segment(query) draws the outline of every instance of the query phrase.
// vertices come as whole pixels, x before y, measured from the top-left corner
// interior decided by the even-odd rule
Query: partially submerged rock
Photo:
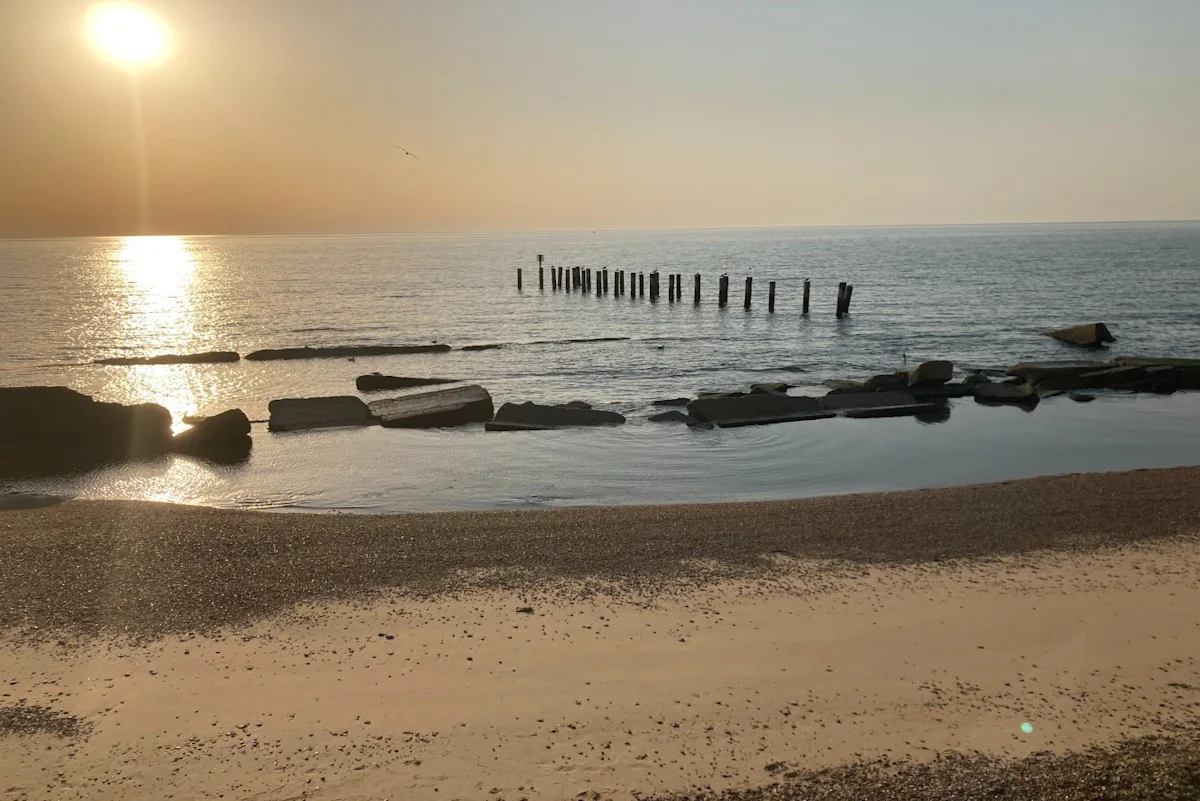
[[[1111,334],[1104,323],[1096,323],[1079,325],[1054,331],[1047,332],[1043,335],[1068,343],[1085,347],[1101,347],[1107,343],[1116,342],[1115,338]]]
[[[501,422],[493,420],[485,422],[484,427],[485,431],[492,432],[527,431],[535,431],[554,430],[555,426],[544,426],[514,422]]]
[[[280,399],[271,401],[268,406],[270,414],[268,431],[294,431],[330,427],[361,426],[370,425],[375,422],[366,404],[359,398],[352,396],[334,396],[328,397]]]
[[[493,401],[487,390],[477,384],[445,389],[374,401],[368,405],[372,415],[377,418],[382,426],[396,428],[413,428],[446,427],[491,420],[493,412]]]
[[[458,379],[438,378],[426,378],[395,376],[385,375],[377,372],[359,376],[356,380],[356,389],[364,392],[411,388],[424,386],[457,383]]]
[[[790,385],[782,382],[764,382],[753,384],[750,389],[750,394],[763,394],[786,395]]]
[[[922,363],[908,373],[908,385],[913,386],[935,384],[944,384],[952,379],[954,366],[952,362],[944,360],[935,360]]]
[[[227,351],[213,351],[194,354],[166,354],[144,357],[112,357],[95,360],[94,364],[101,365],[161,365],[223,363],[239,361],[241,357],[237,352]]]
[[[441,352],[451,351],[450,345],[440,344],[424,345],[384,346],[358,346],[304,347],[256,350],[246,355],[245,359],[253,361],[331,358]]]
[[[216,415],[205,418],[195,423],[191,428],[176,435],[171,441],[172,451],[220,462],[236,462],[248,456],[252,446],[250,421],[241,409],[231,409]]]
[[[835,412],[827,411],[816,398],[768,394],[734,397],[702,397],[690,402],[687,407],[690,414],[698,420],[711,423],[721,427],[732,427],[827,418],[835,416]]]
[[[894,406],[903,406],[912,405],[917,402],[911,394],[896,392],[864,392],[860,393],[828,395],[820,399],[820,406],[826,409],[836,411]]]
[[[93,468],[107,462],[158,455],[168,452],[171,440],[171,413],[158,404],[127,405],[100,402],[66,387],[0,387],[0,476],[25,476],[52,475]]]
[[[1103,361],[1070,360],[1064,361],[1023,362],[1010,367],[1006,371],[1007,375],[1016,377],[1021,380],[1036,383],[1048,377],[1076,376],[1086,373],[1107,368],[1109,364]]]
[[[967,397],[973,394],[973,386],[965,383],[951,383],[941,384],[925,384],[909,387],[908,392],[918,401],[928,401]]]
[[[675,410],[671,410],[649,416],[648,420],[652,422],[679,422],[687,424],[697,422],[695,418],[688,414]]]
[[[863,386],[870,391],[898,391],[905,390],[908,386],[908,378],[907,374],[901,373],[899,374],[883,374],[870,377],[864,382]]]
[[[891,405],[868,408],[857,408],[844,411],[841,415],[848,418],[878,418],[908,416],[920,416],[940,409],[949,408],[944,405],[932,402]]]
[[[976,401],[987,404],[1011,403],[1032,406],[1038,403],[1039,397],[1036,391],[1028,384],[1017,385],[1001,383],[978,384],[974,389]]]
[[[496,413],[494,422],[504,424],[519,424],[526,427],[551,428],[578,426],[619,425],[626,423],[626,418],[621,414],[603,410],[570,408],[559,406],[549,406],[528,402],[523,404],[505,403]]]
[[[655,406],[676,407],[682,407],[687,405],[692,399],[684,396],[679,398],[665,399],[656,400],[651,403]]]
[[[575,409],[592,409],[592,405],[586,401],[575,400],[560,405],[564,408]]]

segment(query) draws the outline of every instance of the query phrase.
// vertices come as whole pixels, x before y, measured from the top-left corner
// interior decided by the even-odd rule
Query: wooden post
[[[646,276],[644,271],[638,273],[638,297],[645,297],[645,280]]]
[[[675,300],[675,282],[673,274],[668,274],[668,283],[669,287],[668,292],[668,301],[673,304]]]
[[[745,282],[744,307],[746,309],[751,309],[752,289],[752,276],[747,276]]]
[[[541,266],[538,267],[538,272],[539,290],[544,291],[544,268]]]
[[[728,286],[729,280],[727,274],[722,274],[719,279],[719,283],[718,302],[719,308],[726,308],[728,297]]]
[[[701,274],[697,272],[694,276],[694,305],[700,305],[701,301]]]
[[[776,281],[770,281],[769,284],[768,311],[773,314],[775,310],[776,286]]]
[[[839,320],[843,315],[843,307],[847,284],[846,282],[839,282],[837,299],[836,316]]]
[[[522,291],[522,269],[517,267],[517,285],[518,291]]]
[[[538,254],[537,257],[537,262],[539,267],[542,267],[544,259],[544,255],[542,254]]]
[[[854,287],[851,285],[847,285],[843,308],[843,313],[848,315],[851,300]]]
[[[810,279],[805,279],[803,287],[802,314],[808,315],[809,311],[810,292],[811,284]]]

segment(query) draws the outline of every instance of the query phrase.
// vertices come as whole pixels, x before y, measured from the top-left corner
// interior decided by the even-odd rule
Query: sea
[[[733,429],[699,430],[648,421],[655,400],[785,381],[793,394],[822,395],[836,380],[859,379],[933,359],[950,359],[959,370],[1000,369],[1019,361],[1089,357],[1042,332],[1072,324],[1104,321],[1118,340],[1103,356],[1200,356],[1200,222],[1091,224],[254,237],[146,237],[0,241],[0,386],[64,385],[106,401],[159,403],[171,410],[179,431],[184,418],[236,407],[264,422],[271,399],[356,394],[355,377],[368,372],[457,379],[485,386],[496,402],[585,402],[626,415],[626,426],[498,433],[474,426],[425,430],[363,428],[274,433],[256,421],[251,458],[234,466],[170,456],[49,479],[8,481],[0,491],[311,512],[401,512],[774,499],[955,485],[1054,474],[1200,464],[1200,392],[1162,396],[1103,393],[1091,404],[1056,396],[1029,410],[957,400],[937,419],[822,420]],[[99,366],[91,362],[106,357],[301,346],[436,343],[452,345],[451,352],[334,359],[192,365]],[[552,291],[550,266],[683,274],[684,300],[650,299]],[[849,316],[834,316],[838,282],[855,286]],[[730,303],[717,307],[718,277],[730,277]],[[804,280],[812,285],[810,313],[801,313]],[[745,277],[753,277],[751,306],[743,307]],[[701,275],[701,304],[691,302],[695,274]],[[776,284],[776,310],[767,310],[768,282]],[[544,255],[545,287],[539,287],[537,255]],[[480,343],[502,348],[462,351]]]

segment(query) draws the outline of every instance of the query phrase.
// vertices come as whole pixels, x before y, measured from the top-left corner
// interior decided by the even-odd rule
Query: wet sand
[[[0,597],[4,616],[0,655],[0,788],[12,798],[312,798],[316,799],[645,797],[729,793],[731,798],[959,797],[944,790],[969,786],[998,798],[1194,798],[1197,719],[1200,709],[1200,468],[1039,479],[988,486],[778,503],[378,517],[272,515],[140,504],[72,503],[0,514]]]

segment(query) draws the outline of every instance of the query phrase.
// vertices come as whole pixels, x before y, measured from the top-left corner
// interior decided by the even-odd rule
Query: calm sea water
[[[91,239],[0,242],[0,385],[63,384],[105,400],[161,402],[177,417],[239,407],[258,420],[272,398],[354,393],[354,376],[366,372],[459,378],[486,385],[497,402],[582,400],[627,414],[631,424],[618,429],[486,434],[479,427],[441,431],[350,430],[273,434],[256,424],[254,453],[247,464],[224,468],[176,456],[62,479],[9,486],[90,497],[143,498],[218,505],[371,511],[768,498],[952,484],[1058,472],[1200,463],[1200,398],[1184,394],[1163,398],[1107,396],[1087,406],[1056,398],[1030,413],[957,402],[941,425],[898,420],[832,420],[703,432],[646,422],[652,400],[775,380],[797,385],[796,393],[820,394],[829,379],[863,377],[925,359],[947,358],[964,367],[997,367],[1021,360],[1079,355],[1038,332],[1068,324],[1104,320],[1119,339],[1112,355],[1200,355],[1200,223],[325,237]],[[506,342],[504,349],[370,358],[184,366],[104,367],[88,363],[106,356],[305,345]],[[538,291],[535,256],[542,252],[550,264],[684,273],[687,302],[678,304]],[[836,284],[843,279],[856,285],[851,317],[834,319]],[[716,308],[717,276],[731,276],[731,307]],[[812,314],[799,314],[803,279],[813,280]],[[755,278],[754,307],[741,309],[743,278]],[[692,306],[690,275],[703,275],[703,304]],[[766,311],[766,283],[778,282],[777,312]],[[630,337],[617,342],[552,342],[597,337]],[[516,292],[515,272],[525,267],[524,292]]]

